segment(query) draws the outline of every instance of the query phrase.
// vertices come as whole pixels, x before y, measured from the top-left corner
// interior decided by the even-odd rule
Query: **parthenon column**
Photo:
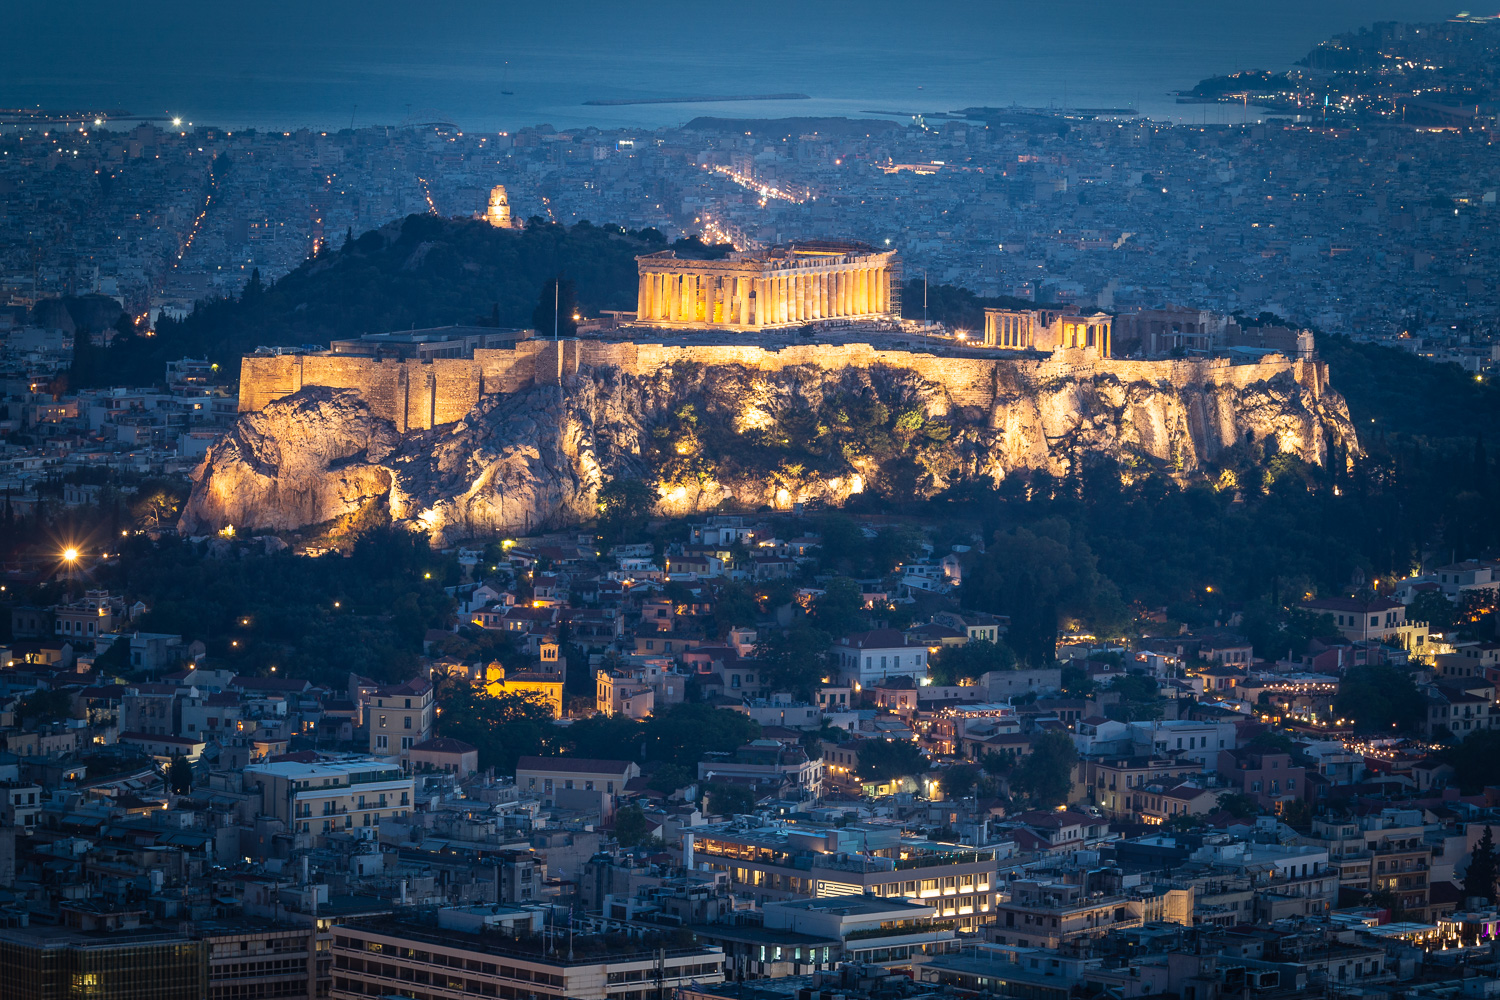
[[[828,276],[825,271],[815,276],[817,298],[816,309],[819,319],[829,318],[829,306],[827,280]]]
[[[841,316],[852,316],[850,289],[850,275],[847,269],[842,269],[837,273],[838,281],[839,311]]]

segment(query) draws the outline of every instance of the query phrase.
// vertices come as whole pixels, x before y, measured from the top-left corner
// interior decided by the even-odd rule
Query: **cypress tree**
[[[1473,851],[1463,879],[1464,897],[1481,897],[1493,904],[1496,900],[1497,861],[1491,827],[1486,826],[1483,834]]]

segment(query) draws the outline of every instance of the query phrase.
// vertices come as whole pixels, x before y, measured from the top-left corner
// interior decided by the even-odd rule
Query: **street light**
[[[77,548],[73,547],[69,547],[63,551],[63,557],[65,561],[71,564],[76,562],[80,554]]]

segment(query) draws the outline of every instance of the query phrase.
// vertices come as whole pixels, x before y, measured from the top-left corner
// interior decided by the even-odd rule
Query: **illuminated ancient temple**
[[[1089,351],[1100,357],[1110,357],[1112,353],[1112,316],[1101,311],[1084,314],[1074,309],[1008,309],[986,308],[983,345],[1011,350],[1027,350],[1048,353],[1060,349]]]
[[[754,251],[737,251],[720,260],[681,259],[671,249],[638,257],[639,287],[637,322],[651,326],[691,329],[762,330],[834,321],[869,321],[899,318],[901,270],[896,252],[853,241],[808,241]]]

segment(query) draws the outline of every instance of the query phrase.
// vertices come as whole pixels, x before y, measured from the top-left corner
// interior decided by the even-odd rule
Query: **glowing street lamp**
[[[75,547],[69,547],[63,551],[63,559],[70,564],[76,563],[80,555],[79,550]]]

